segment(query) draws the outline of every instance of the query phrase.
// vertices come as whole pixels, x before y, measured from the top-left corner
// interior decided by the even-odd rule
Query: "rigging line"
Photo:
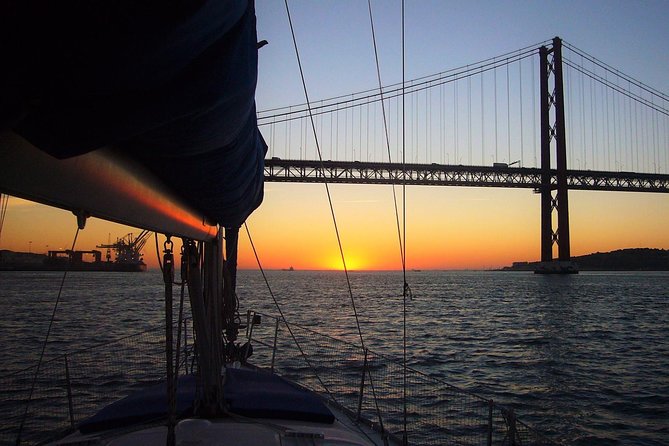
[[[402,76],[402,170],[403,176],[402,180],[403,234],[402,239],[404,240],[403,249],[403,259],[406,259],[406,138],[405,134],[406,124],[406,111],[405,107],[406,87],[405,77],[406,73],[405,54],[405,1],[401,0],[401,54]],[[406,276],[406,261],[403,265],[403,445],[408,446],[407,425],[407,330],[406,326],[407,314],[407,294],[408,286]]]
[[[328,183],[324,182],[325,187],[337,240],[350,298],[358,332],[361,342],[361,346],[365,348],[363,337],[351,285],[348,269],[346,263],[340,234],[337,222],[332,199]],[[288,4],[288,0],[284,0],[286,10],[299,69],[304,93],[309,112],[309,116],[315,140],[315,144],[318,154],[322,171],[325,171],[320,147],[314,122],[313,114],[311,113],[310,102],[307,88],[296,39],[293,25]]]
[[[263,268],[257,251],[249,230],[248,225],[245,221],[244,226],[259,269],[271,297],[284,324],[288,330],[291,337],[303,358],[329,396],[333,401],[337,402],[336,398],[330,391],[317,372],[315,368],[304,351],[293,331],[290,325],[287,321],[280,305],[270,285],[267,277]]]
[[[160,254],[158,238],[158,233],[154,232],[155,245],[156,249],[156,254],[158,262],[158,264],[162,274],[164,274],[164,271],[162,263],[160,258]]]
[[[381,103],[385,140],[389,163],[392,163],[392,158],[386,112],[384,100],[377,45],[372,11],[371,0],[368,0],[368,6],[373,45],[376,64],[377,78],[379,86],[379,93],[381,97]],[[400,228],[400,221],[395,184],[392,184],[393,203],[394,207],[400,253],[402,266],[405,268],[405,260],[403,248],[403,243]]]
[[[655,104],[649,100],[633,93],[616,84],[611,81],[605,79],[593,72],[569,60],[563,58],[563,63],[584,75],[589,77],[605,85],[613,90],[650,108],[665,115],[669,116],[669,109],[662,107],[657,104]]]
[[[634,101],[634,141],[636,160],[636,169],[639,169],[639,156],[638,133],[638,103]]]
[[[59,289],[50,320],[45,338],[43,342],[39,358],[31,386],[27,402],[26,403],[25,410],[22,416],[16,440],[16,445],[20,445],[22,432],[27,418],[29,406],[34,392],[38,375],[42,364],[45,351],[55,319],[55,317],[62,294],[62,293],[67,276],[70,267],[68,262],[68,267],[63,273]],[[71,251],[74,251],[79,233],[81,229],[78,225],[77,227],[72,244]]]
[[[508,61],[504,63],[513,63],[516,56],[521,53],[525,57],[536,54],[538,48],[546,44],[550,44],[553,40],[545,40],[534,45],[530,45],[520,49],[512,51],[473,63],[453,68],[433,74],[420,77],[407,81],[411,86],[418,85],[422,85],[441,80],[455,75],[451,73],[458,72],[463,73],[465,68],[469,68],[469,70],[473,71],[500,61]],[[345,94],[325,99],[322,101],[327,102],[342,99],[351,96],[365,95],[377,91],[376,87],[369,89]],[[262,110],[256,112],[260,115],[285,109],[291,107],[306,107],[305,103],[291,105]],[[387,90],[397,86],[399,91],[402,84],[401,82],[388,85],[382,88]],[[258,119],[265,119],[267,116],[262,116]]]
[[[10,195],[0,193],[0,239],[1,241],[2,231],[7,211],[9,199]]]
[[[579,49],[563,40],[563,45],[575,53],[587,59],[592,63],[622,79],[635,84],[639,88],[653,95],[662,97],[665,100],[669,100],[669,95],[658,90],[630,76],[623,73],[602,61],[584,51]]]

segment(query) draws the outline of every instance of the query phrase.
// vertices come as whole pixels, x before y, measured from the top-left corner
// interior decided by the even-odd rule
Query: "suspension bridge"
[[[629,76],[557,37],[552,40],[462,67],[398,84],[315,102],[258,112],[258,123],[270,148],[265,166],[266,182],[310,182],[528,188],[541,195],[541,262],[553,262],[553,246],[557,245],[557,260],[570,261],[568,190],[588,190],[669,193],[669,96]],[[402,154],[402,141],[407,151]]]

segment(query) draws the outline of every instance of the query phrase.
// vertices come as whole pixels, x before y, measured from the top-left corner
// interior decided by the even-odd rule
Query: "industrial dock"
[[[147,267],[143,260],[142,250],[151,231],[143,231],[135,237],[132,232],[116,240],[116,242],[97,245],[96,248],[105,249],[105,256],[103,260],[103,251],[97,249],[91,250],[50,250],[45,254],[18,252],[7,250],[0,250],[0,271],[96,271],[119,272],[145,272]]]

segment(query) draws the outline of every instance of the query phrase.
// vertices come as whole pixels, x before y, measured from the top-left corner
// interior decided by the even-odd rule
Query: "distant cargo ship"
[[[141,251],[150,233],[149,231],[142,231],[136,238],[130,233],[113,243],[98,245],[97,248],[107,248],[106,259],[102,261],[102,252],[98,250],[83,251],[61,250],[52,250],[45,254],[28,253],[5,250],[0,250],[0,271],[96,271],[119,272],[146,272],[147,266],[143,260]],[[115,259],[112,260],[111,250],[115,251]]]

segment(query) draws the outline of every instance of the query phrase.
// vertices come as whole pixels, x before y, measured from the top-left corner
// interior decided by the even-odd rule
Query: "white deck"
[[[280,420],[260,419],[224,418],[213,420],[190,418],[179,421],[176,427],[176,445],[189,446],[204,445],[221,446],[225,445],[254,446],[267,445],[296,446],[300,445],[335,446],[381,446],[385,444],[396,445],[391,439],[386,444],[381,435],[364,424],[356,424],[336,408],[330,407],[337,420],[331,424]],[[55,446],[95,445],[118,446],[162,446],[166,445],[167,427],[154,425],[110,430],[87,435],[76,432],[62,439],[49,444]]]

